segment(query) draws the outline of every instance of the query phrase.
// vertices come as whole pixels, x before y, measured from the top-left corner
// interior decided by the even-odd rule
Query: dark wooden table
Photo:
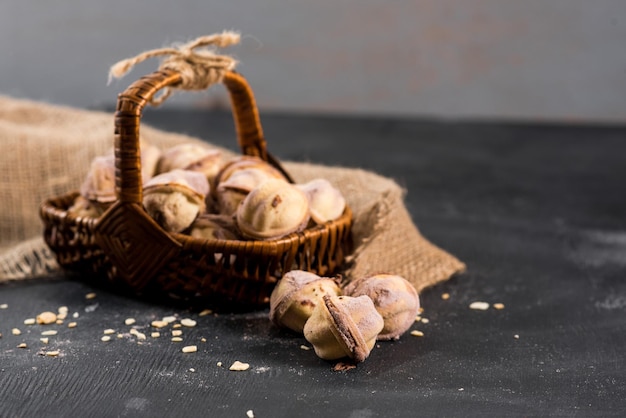
[[[248,410],[258,417],[562,416],[623,416],[626,412],[626,280],[626,127],[475,122],[327,116],[262,115],[269,147],[281,159],[360,167],[394,178],[408,190],[406,203],[416,223],[425,235],[469,264],[467,273],[421,293],[427,323],[414,324],[425,337],[405,336],[398,341],[381,343],[358,368],[340,372],[302,347],[306,340],[270,326],[266,312],[201,316],[177,307],[147,302],[90,285],[88,279],[62,275],[0,286],[0,330],[0,417],[132,416],[245,417]],[[198,136],[234,149],[232,120],[225,112],[147,110],[145,122],[157,127]],[[150,321],[169,315],[197,320],[195,328],[183,328],[184,343],[170,342],[171,325],[157,338],[150,338]],[[63,326],[23,325],[23,321],[44,310],[54,310],[67,305],[70,315]],[[123,321],[132,316],[148,335],[140,345]],[[473,311],[467,307],[473,300],[504,304],[504,310]],[[249,371],[234,372],[227,369],[236,359],[250,364]],[[46,346],[40,341],[42,329],[59,329]],[[116,330],[111,342],[101,342],[105,328]],[[182,354],[182,345],[197,344],[198,353]],[[58,357],[41,356],[41,350],[59,350]],[[12,335],[11,328],[20,328],[22,335]],[[77,328],[66,327],[73,320]]]

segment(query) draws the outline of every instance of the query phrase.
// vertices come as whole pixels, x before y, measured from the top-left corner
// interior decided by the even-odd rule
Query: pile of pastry
[[[316,354],[322,359],[333,360],[348,358],[356,362],[361,362],[367,359],[377,340],[396,340],[409,329],[414,322],[420,307],[419,295],[413,285],[401,276],[386,274],[379,274],[354,280],[342,288],[336,279],[318,276],[310,272],[295,270],[286,274],[278,283],[274,289],[270,299],[270,319],[275,325],[303,334],[306,340],[313,345]]]
[[[147,213],[166,231],[189,234],[194,237],[205,239],[240,239],[263,240],[275,239],[304,229],[312,225],[320,224],[337,219],[343,214],[346,204],[344,197],[331,183],[324,179],[316,179],[304,184],[291,184],[280,171],[260,158],[248,156],[225,158],[220,150],[196,144],[185,143],[160,151],[157,147],[141,142],[141,160],[143,196],[143,205]],[[69,212],[77,216],[98,217],[117,199],[115,192],[115,156],[111,154],[94,158],[77,197]]]

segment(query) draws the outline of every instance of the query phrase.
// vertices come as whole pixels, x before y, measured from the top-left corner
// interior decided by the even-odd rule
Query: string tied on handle
[[[161,56],[165,57],[161,63],[158,69],[178,71],[181,75],[181,82],[172,88],[187,90],[203,90],[214,84],[221,82],[225,72],[232,70],[238,62],[230,56],[217,54],[215,49],[231,46],[240,42],[240,34],[232,31],[224,31],[217,34],[203,36],[182,45],[149,50],[141,53],[133,57],[122,60],[110,67],[109,76],[109,82],[114,78],[121,78],[136,65],[148,59]],[[161,95],[152,99],[150,104],[157,106],[167,99],[172,93],[171,87],[165,87]]]

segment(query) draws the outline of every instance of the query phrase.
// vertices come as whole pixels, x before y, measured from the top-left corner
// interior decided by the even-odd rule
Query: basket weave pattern
[[[330,275],[338,273],[351,249],[352,214],[349,207],[339,219],[271,241],[205,240],[178,233],[167,233],[145,212],[142,205],[143,193],[139,135],[141,114],[146,104],[164,87],[174,86],[182,80],[180,74],[171,70],[159,70],[138,80],[119,95],[115,119],[116,193],[118,200],[99,218],[78,217],[66,212],[77,196],[76,192],[47,200],[41,205],[40,215],[44,222],[44,238],[48,246],[54,251],[61,266],[88,275],[105,276],[110,281],[138,293],[154,293],[188,299],[206,299],[254,308],[266,305],[276,281],[289,270],[298,269],[311,271],[321,275]],[[277,168],[291,181],[291,177],[267,150],[253,94],[244,78],[230,70],[221,80],[230,93],[239,146],[243,154],[261,158]]]

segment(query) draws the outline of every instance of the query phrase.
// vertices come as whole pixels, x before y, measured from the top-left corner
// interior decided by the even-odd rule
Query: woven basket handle
[[[119,201],[127,203],[136,203],[141,204],[143,199],[143,190],[141,174],[140,143],[140,121],[143,109],[150,101],[158,91],[168,86],[174,86],[181,82],[181,74],[175,71],[166,69],[154,72],[141,78],[132,84],[118,96],[115,118],[116,191]],[[270,163],[285,175],[287,179],[293,182],[291,178],[272,155],[267,152],[266,145],[255,100],[251,89],[244,77],[234,71],[225,71],[222,81],[230,93],[233,115],[240,148],[244,155],[256,156]]]

